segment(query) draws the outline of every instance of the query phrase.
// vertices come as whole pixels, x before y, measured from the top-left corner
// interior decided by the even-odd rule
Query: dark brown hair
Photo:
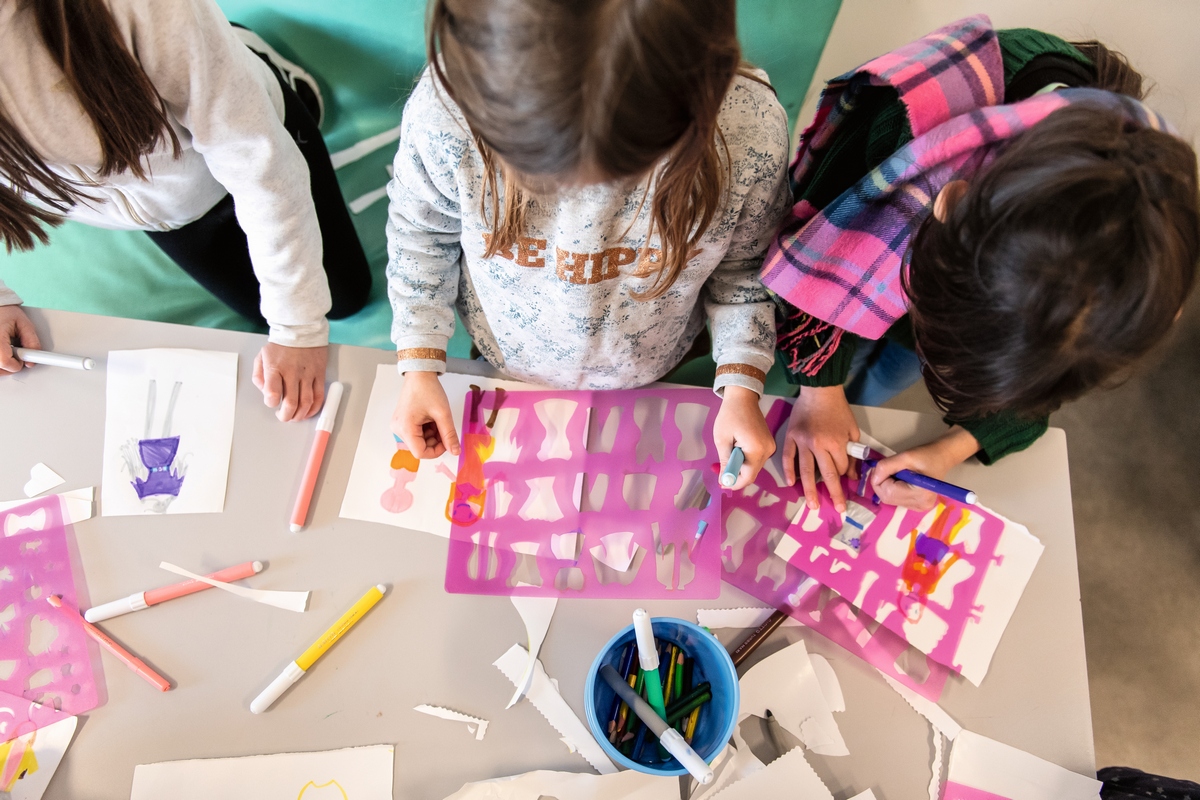
[[[1166,334],[1192,288],[1200,252],[1200,218],[1196,155],[1188,144],[1173,135],[1138,126],[1117,110],[1080,104],[1057,110],[1017,139],[974,179],[943,224],[930,217],[915,236],[904,283],[924,372],[931,393],[952,419],[963,420],[1005,410],[1028,416],[1047,414],[1092,388],[1115,383]]]
[[[486,256],[508,249],[522,232],[532,187],[577,179],[612,180],[652,173],[651,234],[659,232],[663,251],[651,289],[643,297],[658,297],[670,288],[720,208],[729,179],[717,145],[721,139],[716,117],[741,63],[733,0],[435,0],[430,7],[428,57],[438,81],[463,111],[485,161],[485,184],[481,199],[484,216],[490,211],[493,231]]]
[[[139,64],[123,43],[118,26],[103,0],[24,0],[20,8],[33,13],[42,41],[96,130],[102,154],[99,176],[129,172],[142,179],[147,176],[140,159],[169,139],[176,157],[180,152],[178,139],[168,123],[165,104]],[[0,184],[0,233],[9,251],[32,249],[36,241],[49,241],[43,225],[56,225],[75,202],[87,197],[82,187],[51,170],[0,109],[0,170],[12,185]],[[52,211],[30,205],[22,196],[33,197]]]

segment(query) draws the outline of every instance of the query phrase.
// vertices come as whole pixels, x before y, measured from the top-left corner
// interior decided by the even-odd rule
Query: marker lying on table
[[[622,679],[619,673],[610,664],[604,664],[600,670],[600,675],[609,685],[629,706],[646,727],[657,737],[664,748],[679,761],[682,766],[703,786],[712,782],[714,775],[712,768],[698,755],[679,732],[668,725],[663,716],[658,713]]]
[[[386,587],[382,585],[377,585],[369,590],[314,643],[295,660],[287,665],[282,673],[261,693],[251,703],[250,710],[257,715],[268,709],[284,692],[310,669],[315,662],[371,609],[384,595]]]
[[[730,456],[725,466],[720,475],[719,482],[722,487],[729,488],[735,485],[742,467],[745,459],[743,450],[736,445],[731,452]]]
[[[128,613],[144,609],[162,602],[212,588],[210,584],[192,580],[182,582],[138,593],[90,608],[84,614],[85,620],[90,623],[98,622]],[[246,578],[263,571],[264,565],[259,560],[241,564],[218,571],[206,576],[211,579],[224,582],[228,582]]]
[[[95,362],[92,358],[69,355],[14,346],[13,351],[15,356],[23,362],[28,363],[62,367],[85,370],[92,370]]]
[[[324,405],[316,426],[316,431],[303,477],[290,522],[290,529],[293,534],[301,531],[305,525],[312,497],[329,439],[334,426],[338,409],[343,392],[343,384],[335,381],[329,386]]]
[[[73,617],[83,626],[86,633],[94,639],[146,681],[160,690],[165,692],[171,689],[169,681],[161,676],[135,656],[127,651],[104,633],[62,604],[60,596],[50,594],[47,598],[48,603],[64,614]]]
[[[659,716],[665,716],[665,704],[661,679],[659,672],[659,656],[653,632],[651,619],[645,610],[638,608],[633,613],[633,624],[637,645],[639,661],[645,677],[646,698]]]
[[[978,501],[976,493],[968,489],[909,470],[905,469],[895,473],[892,477],[900,481],[938,494],[962,503],[974,504]],[[887,457],[862,443],[848,441],[846,449],[849,455],[871,465]]]

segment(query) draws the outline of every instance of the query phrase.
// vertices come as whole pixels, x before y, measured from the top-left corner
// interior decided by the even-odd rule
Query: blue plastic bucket
[[[740,705],[740,690],[736,670],[727,651],[714,635],[695,624],[681,619],[661,617],[652,619],[653,634],[659,643],[675,644],[694,660],[693,685],[706,681],[711,685],[712,699],[702,707],[692,743],[693,748],[704,761],[711,761],[728,743],[736,726]],[[620,661],[626,645],[636,642],[632,623],[614,636],[599,653],[589,671],[585,685],[585,712],[591,732],[607,755],[619,766],[650,774],[673,776],[686,774],[686,770],[671,756],[656,764],[642,763],[622,754],[607,738],[607,728],[615,697],[614,691],[599,675],[600,666],[608,664],[620,672]],[[647,745],[642,748],[642,757],[659,755],[655,737],[647,734]],[[665,662],[662,666],[664,689],[666,683]]]

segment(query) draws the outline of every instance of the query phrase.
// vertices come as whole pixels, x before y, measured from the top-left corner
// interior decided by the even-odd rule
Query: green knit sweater
[[[913,138],[907,116],[894,88],[875,85],[861,89],[857,106],[842,122],[836,137],[822,155],[798,200],[804,199],[821,210]],[[1032,29],[1013,29],[997,31],[1003,59],[1007,103],[1027,98],[1047,84],[1056,83],[1083,87],[1095,79],[1092,64],[1081,52],[1059,37]],[[966,420],[945,419],[948,424],[960,424],[980,442],[979,459],[987,465],[1008,454],[1027,448],[1048,429],[1048,417],[1026,418],[1004,412]],[[861,337],[843,331],[841,342],[816,375],[795,374],[783,365],[791,383],[818,388],[844,384]],[[910,317],[904,316],[886,332],[884,338],[910,349],[916,347]],[[780,335],[784,333],[798,311],[780,298],[776,298],[781,307]],[[810,336],[810,346],[814,352],[823,343]]]

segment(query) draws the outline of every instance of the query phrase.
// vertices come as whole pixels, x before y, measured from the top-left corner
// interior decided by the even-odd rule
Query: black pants
[[[292,136],[308,164],[312,193],[323,243],[323,262],[332,298],[329,319],[341,319],[358,311],[366,304],[371,286],[371,275],[366,257],[343,199],[327,149],[315,120],[295,92],[280,78],[285,105],[284,127]],[[246,237],[235,216],[233,195],[227,195],[202,217],[176,230],[148,233],[151,240],[202,286],[235,311],[250,320],[265,325],[260,309],[260,288],[251,263]]]

